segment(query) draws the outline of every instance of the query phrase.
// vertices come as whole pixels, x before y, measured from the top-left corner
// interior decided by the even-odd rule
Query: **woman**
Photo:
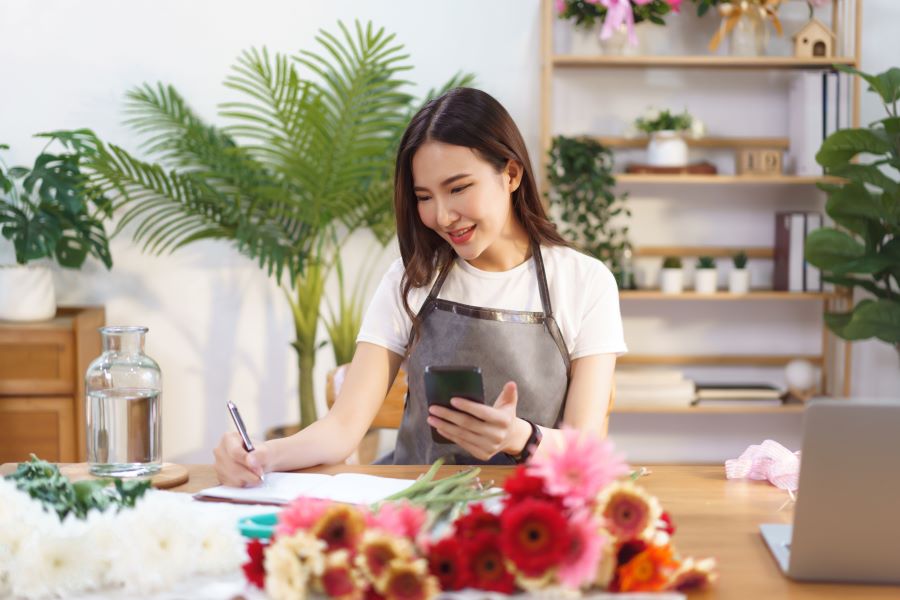
[[[564,425],[603,435],[616,356],[625,351],[615,278],[600,261],[577,252],[558,234],[544,212],[522,135],[504,108],[487,93],[469,88],[457,88],[428,103],[413,117],[401,141],[395,171],[395,207],[401,258],[394,262],[382,280],[367,311],[350,368],[334,406],[326,416],[295,435],[258,445],[255,451],[247,455],[236,432],[224,435],[215,451],[218,478],[227,485],[252,485],[265,473],[340,462],[355,449],[371,423],[404,359],[409,381],[409,393],[395,451],[385,461],[397,464],[427,464],[442,456],[459,463],[515,464],[551,445]],[[474,365],[482,367],[487,404],[454,398],[453,409],[426,405],[422,372],[427,365]],[[439,444],[431,441],[431,426],[453,443]]]

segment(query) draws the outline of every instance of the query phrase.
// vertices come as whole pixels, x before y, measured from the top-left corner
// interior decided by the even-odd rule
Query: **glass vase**
[[[158,364],[143,352],[147,327],[104,327],[100,329],[103,353],[91,363],[85,375],[87,444],[87,457],[90,473],[100,476],[126,477],[151,475],[161,468],[161,426],[160,407],[162,378]]]
[[[767,35],[766,23],[757,6],[753,5],[748,7],[744,1],[745,6],[728,36],[729,53],[734,56],[762,56],[766,55]],[[727,19],[723,19],[721,27],[726,27]]]

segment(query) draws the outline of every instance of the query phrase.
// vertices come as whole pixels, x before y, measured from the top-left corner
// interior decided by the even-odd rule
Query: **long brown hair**
[[[455,253],[449,244],[420,221],[413,181],[412,160],[417,150],[426,142],[433,141],[470,148],[480,157],[489,162],[499,174],[512,159],[522,165],[523,173],[519,187],[512,194],[512,206],[515,216],[527,232],[531,242],[546,245],[570,245],[557,231],[545,212],[524,141],[519,130],[505,108],[493,97],[478,89],[461,87],[452,89],[427,103],[412,118],[400,142],[395,169],[394,202],[400,251],[405,269],[401,284],[401,296],[405,310],[413,321],[413,340],[418,336],[420,321],[408,304],[408,295],[411,287],[423,287],[433,280],[437,271],[454,259]]]

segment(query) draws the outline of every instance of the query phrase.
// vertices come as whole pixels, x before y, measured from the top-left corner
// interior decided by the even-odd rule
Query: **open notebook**
[[[372,504],[405,489],[413,484],[415,480],[387,478],[363,474],[343,473],[335,475],[308,473],[280,473],[274,472],[266,474],[266,481],[257,486],[245,488],[219,486],[205,489],[195,494],[195,498],[201,500],[217,500],[243,503],[284,505],[301,496],[330,500],[353,504]]]

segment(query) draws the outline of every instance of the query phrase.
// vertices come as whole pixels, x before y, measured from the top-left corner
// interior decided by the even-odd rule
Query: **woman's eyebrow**
[[[441,182],[441,186],[446,186],[452,183],[457,180],[465,177],[470,176],[470,174],[462,173],[450,177]],[[428,191],[428,187],[418,186],[414,186],[414,191]]]

